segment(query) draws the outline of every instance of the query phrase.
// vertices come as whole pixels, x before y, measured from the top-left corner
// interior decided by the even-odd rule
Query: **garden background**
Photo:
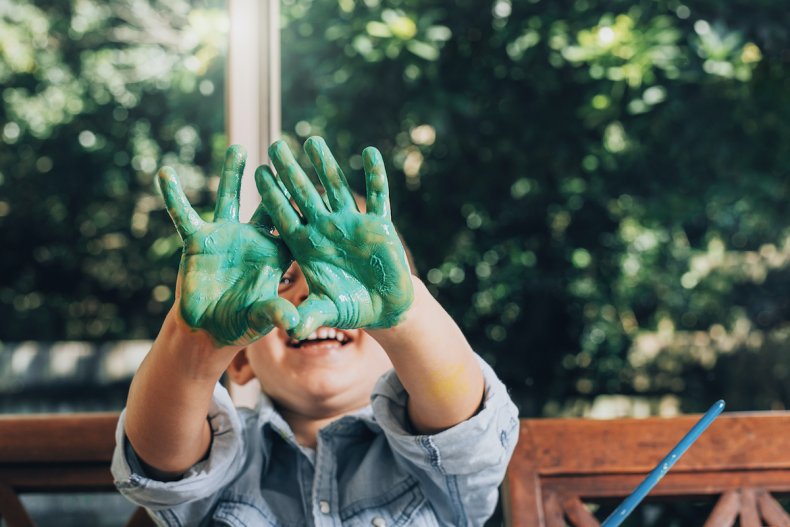
[[[414,252],[419,273],[464,330],[474,347],[504,379],[523,416],[667,415],[701,411],[723,397],[731,410],[779,410],[790,406],[790,114],[790,14],[785,1],[569,0],[282,0],[282,108],[284,137],[297,149],[309,135],[323,135],[357,190],[364,191],[360,153],[365,146],[377,145],[387,161],[395,221]],[[199,211],[211,215],[219,168],[226,143],[224,101],[228,22],[223,2],[128,0],[0,1],[0,339],[1,343],[73,341],[100,343],[154,338],[173,297],[180,245],[153,180],[159,165],[174,165]],[[14,412],[15,401],[38,404],[7,376],[0,407]],[[50,393],[78,408],[92,388],[56,385]],[[121,408],[128,379],[94,395],[104,407]]]

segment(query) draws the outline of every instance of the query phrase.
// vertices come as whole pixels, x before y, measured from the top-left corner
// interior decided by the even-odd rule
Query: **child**
[[[159,525],[324,526],[480,526],[494,511],[499,486],[517,438],[517,411],[494,372],[474,354],[459,328],[409,269],[404,250],[390,218],[388,187],[382,159],[375,147],[362,152],[367,188],[366,210],[360,212],[340,168],[322,139],[313,137],[304,146],[326,191],[323,199],[281,140],[270,147],[272,161],[293,202],[289,200],[268,167],[260,167],[254,176],[263,201],[248,224],[238,223],[239,189],[246,156],[238,146],[229,147],[221,176],[213,223],[204,222],[189,205],[171,168],[163,168],[158,177],[168,210],[184,242],[175,301],[152,348],[132,382],[127,405],[118,424],[113,470],[118,489],[134,502],[146,507]],[[225,370],[239,385],[257,377],[265,396],[256,411],[235,408],[218,381]]]

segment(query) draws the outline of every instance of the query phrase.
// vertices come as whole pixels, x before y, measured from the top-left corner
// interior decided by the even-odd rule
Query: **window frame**
[[[240,221],[248,221],[261,201],[254,182],[254,170],[260,165],[269,162],[267,147],[281,136],[281,71],[280,48],[280,0],[228,0],[229,34],[226,79],[226,126],[229,142],[243,145],[247,150],[248,156],[240,194]],[[255,408],[261,396],[261,387],[256,378],[242,386],[229,381],[228,386],[232,399],[237,406]]]
[[[247,167],[242,182],[240,216],[241,221],[248,221],[260,201],[254,182],[254,169],[268,161],[267,149],[270,144],[281,137],[280,0],[228,0],[229,34],[226,82],[226,128],[230,144],[242,144],[248,151]]]

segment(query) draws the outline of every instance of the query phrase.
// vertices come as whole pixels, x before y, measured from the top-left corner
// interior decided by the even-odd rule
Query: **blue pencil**
[[[606,518],[600,527],[617,527],[627,518],[644,498],[677,461],[719,415],[723,410],[726,404],[722,399],[715,403],[669,453],[647,476],[625,500]]]

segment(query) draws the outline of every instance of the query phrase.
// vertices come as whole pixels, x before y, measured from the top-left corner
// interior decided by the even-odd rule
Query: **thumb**
[[[301,340],[308,336],[320,326],[332,326],[336,325],[338,314],[337,308],[333,302],[325,297],[314,295],[309,295],[300,305],[298,309],[300,320],[293,330],[288,332],[292,337]]]
[[[283,298],[276,297],[268,300],[255,302],[250,308],[248,312],[248,322],[250,329],[260,334],[268,333],[271,329],[272,324],[286,331],[289,331],[296,326],[300,319],[299,314],[295,306]]]

